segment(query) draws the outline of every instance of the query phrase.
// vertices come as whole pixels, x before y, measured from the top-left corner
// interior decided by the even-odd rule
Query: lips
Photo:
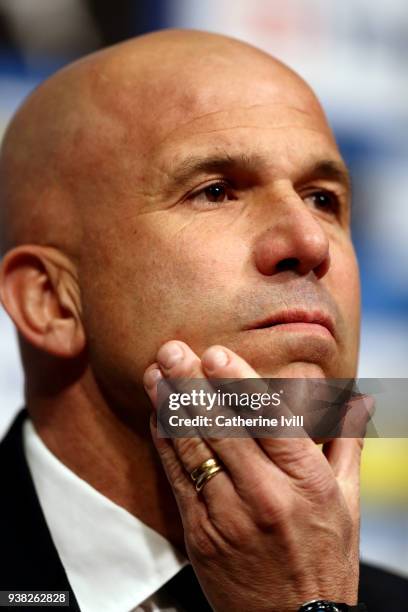
[[[319,325],[326,328],[334,338],[335,334],[335,325],[333,319],[329,314],[319,311],[310,311],[295,309],[297,310],[288,310],[276,313],[251,325],[246,329],[263,329],[271,327],[275,327],[281,325],[286,325],[298,323],[312,324]]]

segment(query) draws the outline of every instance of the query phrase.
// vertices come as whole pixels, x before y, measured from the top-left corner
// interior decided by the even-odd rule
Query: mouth
[[[246,328],[248,330],[274,329],[283,331],[314,332],[330,335],[335,338],[335,325],[333,319],[326,313],[316,310],[312,311],[298,310],[288,310],[274,314],[251,325]]]

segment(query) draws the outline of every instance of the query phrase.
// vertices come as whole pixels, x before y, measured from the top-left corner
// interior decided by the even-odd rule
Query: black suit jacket
[[[24,454],[22,439],[22,425],[28,413],[24,410],[19,413],[6,436],[0,444],[0,485],[1,489],[0,516],[0,590],[61,590],[70,592],[70,610],[79,611],[79,607],[56,549],[54,545],[39,503]],[[360,600],[367,604],[369,612],[408,612],[408,580],[361,563]],[[192,572],[189,579],[194,581],[194,589],[201,589]],[[187,612],[198,612],[194,602]],[[191,597],[192,602],[202,598]],[[31,610],[40,610],[37,606]]]

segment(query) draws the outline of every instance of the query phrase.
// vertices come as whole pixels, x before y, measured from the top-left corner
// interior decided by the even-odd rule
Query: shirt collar
[[[54,542],[80,607],[85,612],[123,612],[131,610],[153,594],[187,564],[187,560],[163,537],[127,511],[104,496],[71,471],[50,452],[34,429],[32,422],[28,418],[23,426],[23,437],[26,456],[43,512]]]

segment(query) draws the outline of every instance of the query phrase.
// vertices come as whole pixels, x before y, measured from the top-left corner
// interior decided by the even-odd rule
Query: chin
[[[267,377],[286,378],[327,378],[328,374],[324,371],[323,367],[315,363],[303,362],[295,362],[283,366],[274,371],[275,372]]]
[[[347,350],[332,339],[325,336],[313,336],[299,333],[295,334],[275,334],[263,333],[261,329],[256,335],[247,332],[232,340],[228,339],[225,345],[239,355],[263,378],[354,378],[356,358],[354,351]]]

